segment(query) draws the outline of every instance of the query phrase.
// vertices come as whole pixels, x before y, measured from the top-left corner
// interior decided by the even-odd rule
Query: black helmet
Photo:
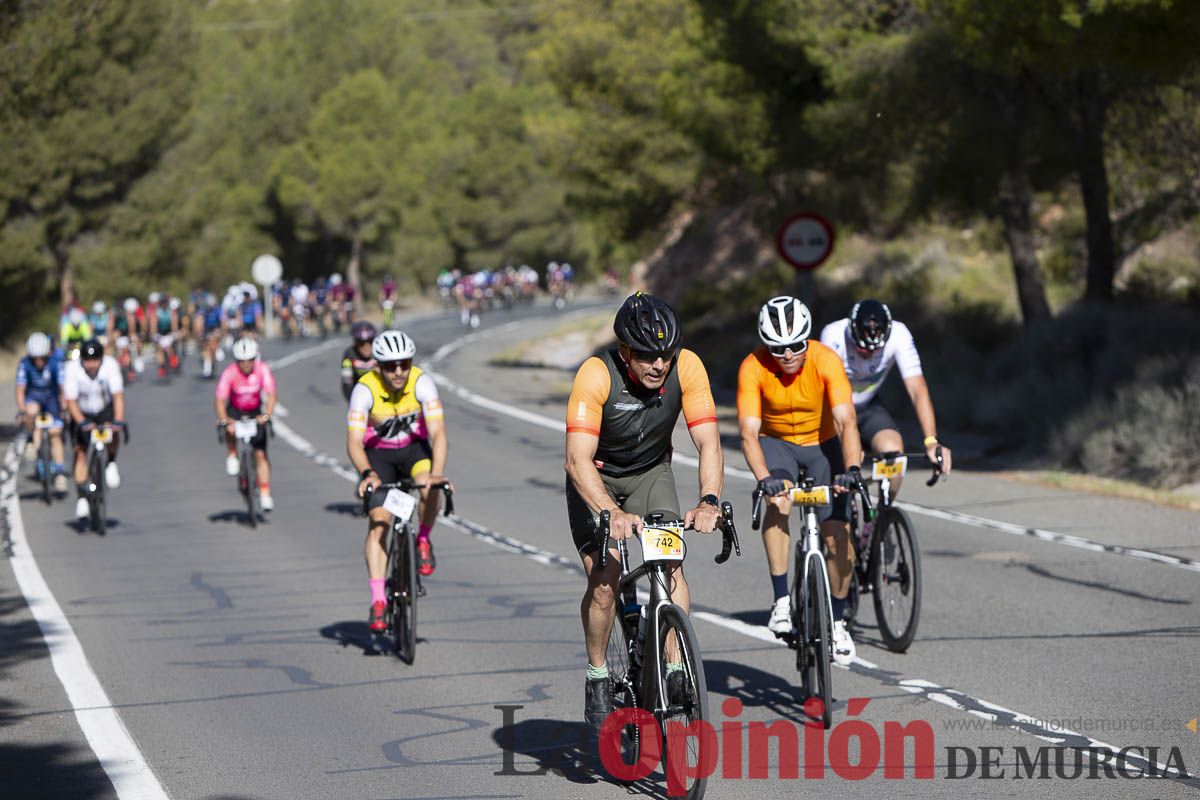
[[[100,359],[104,356],[104,350],[102,344],[96,339],[89,339],[82,344],[80,351],[80,360]]]
[[[372,323],[365,321],[359,321],[354,323],[351,329],[351,334],[354,341],[358,343],[373,341],[377,334],[376,329]]]
[[[890,334],[892,319],[890,311],[886,305],[874,299],[866,299],[855,304],[851,311],[849,328],[852,341],[858,349],[870,352],[880,349],[885,345]]]
[[[680,327],[675,313],[670,306],[658,298],[639,292],[628,297],[616,314],[613,327],[617,339],[634,351],[666,356],[673,353],[679,346],[681,339]]]

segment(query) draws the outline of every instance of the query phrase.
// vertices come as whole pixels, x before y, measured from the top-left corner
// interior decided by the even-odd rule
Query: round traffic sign
[[[824,262],[832,252],[834,241],[834,231],[832,225],[821,216],[812,212],[803,212],[790,216],[780,227],[775,238],[780,255],[797,270],[809,270],[814,269]]]
[[[259,255],[253,262],[251,269],[253,280],[260,285],[270,286],[279,281],[283,273],[283,267],[281,261],[275,256],[271,254]]]

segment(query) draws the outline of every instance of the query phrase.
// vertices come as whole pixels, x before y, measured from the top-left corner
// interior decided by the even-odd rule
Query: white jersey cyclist
[[[910,330],[903,322],[892,321],[890,334],[882,348],[865,354],[855,347],[851,338],[849,318],[842,318],[823,327],[820,338],[821,343],[833,349],[843,361],[853,392],[852,399],[856,409],[862,409],[874,398],[893,367],[898,365],[902,379],[923,375],[920,359]]]
[[[111,405],[113,395],[124,392],[123,378],[120,367],[116,359],[109,355],[104,355],[95,379],[88,376],[80,361],[69,361],[66,367],[64,379],[63,394],[67,400],[75,400],[78,404],[79,410],[90,417],[98,415]]]

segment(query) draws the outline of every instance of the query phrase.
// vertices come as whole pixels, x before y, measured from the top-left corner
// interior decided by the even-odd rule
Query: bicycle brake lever
[[[443,516],[451,516],[454,512],[453,495],[453,491],[448,483],[443,483],[441,487],[443,493],[446,501],[446,506],[443,513]]]
[[[751,522],[753,530],[759,530],[761,522],[762,501],[764,496],[764,491],[760,488],[756,488],[752,494],[753,505]]]
[[[721,553],[715,557],[715,563],[720,564],[728,560],[731,548],[736,552],[737,556],[741,556],[740,547],[733,518],[733,512],[732,505],[728,500],[721,504],[722,519],[723,543]]]

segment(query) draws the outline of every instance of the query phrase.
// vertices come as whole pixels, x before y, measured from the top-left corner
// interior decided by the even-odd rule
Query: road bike
[[[796,667],[801,676],[801,687],[806,699],[806,712],[815,717],[819,716],[825,729],[831,728],[833,702],[830,665],[833,657],[832,628],[832,599],[825,557],[822,551],[817,509],[831,506],[834,492],[831,485],[816,486],[813,478],[807,476],[805,467],[801,466],[797,478],[797,485],[788,491],[793,505],[801,510],[804,532],[795,547],[792,571],[791,605],[792,634],[780,636],[796,651]],[[759,530],[762,520],[762,506],[765,493],[760,486],[753,491],[752,529]],[[870,514],[870,500],[864,487],[860,485],[859,491]],[[809,706],[809,700],[820,700],[818,707]]]
[[[259,424],[254,416],[246,418],[234,420],[235,453],[239,467],[237,475],[238,489],[245,499],[250,527],[256,529],[262,513],[261,492],[257,476],[257,463],[253,441],[259,433]],[[219,421],[217,425],[219,442],[225,443],[226,426]],[[273,427],[269,420],[265,423],[269,436],[274,436]]]
[[[373,491],[387,491],[383,507],[392,514],[392,524],[383,544],[387,557],[385,576],[385,592],[387,603],[384,619],[388,629],[392,634],[394,651],[401,660],[410,665],[414,663],[415,657],[417,617],[417,597],[425,595],[417,568],[416,533],[413,524],[413,515],[419,501],[414,493],[426,484],[406,479],[398,482],[381,484],[377,489],[365,491],[363,498],[363,513],[367,513]],[[431,484],[430,488],[442,491],[447,500],[443,514],[449,517],[453,512],[453,489],[448,481]]]
[[[35,464],[35,468],[41,484],[43,501],[48,505],[52,503],[52,490],[54,462],[52,458],[51,443],[51,432],[56,428],[61,428],[50,414],[42,412],[35,417],[35,428],[39,433],[40,439]]]
[[[668,722],[678,722],[685,726],[708,719],[707,687],[698,641],[687,614],[670,599],[670,573],[675,565],[681,566],[688,550],[682,535],[685,528],[683,520],[663,521],[661,513],[644,517],[640,538],[644,563],[634,569],[629,568],[628,540],[617,540],[621,563],[621,576],[617,587],[618,613],[606,648],[614,710],[640,708],[654,716],[661,735],[663,772],[701,763],[700,743],[694,736],[683,737],[683,749],[668,734]],[[730,502],[721,504],[722,551],[714,559],[718,565],[728,560],[731,550],[741,555]],[[638,764],[641,754],[641,730],[638,724],[628,724],[621,731],[621,758],[626,765]],[[596,569],[606,569],[610,546],[609,511],[600,512],[601,545]],[[694,777],[685,790],[688,800],[698,800],[704,796],[706,777]],[[650,580],[649,602],[644,607],[637,603],[637,582],[644,577]],[[679,686],[673,686],[669,677],[673,671],[683,675]]]
[[[123,429],[125,444],[129,439],[129,428],[125,423],[111,422],[92,427],[89,434],[87,466],[87,481],[84,487],[89,510],[89,518],[91,529],[100,535],[105,535],[107,527],[107,489],[105,477],[109,460],[108,447],[113,442],[114,430]]]
[[[921,560],[914,526],[908,514],[895,505],[891,490],[892,480],[905,476],[909,457],[929,458],[925,453],[888,452],[871,457],[871,481],[880,484],[873,525],[864,511],[861,498],[850,498],[850,532],[855,554],[855,568],[846,610],[847,624],[852,625],[856,621],[861,593],[871,593],[881,639],[887,648],[895,652],[905,652],[915,637],[920,615],[922,585]],[[925,482],[929,487],[945,476],[942,472],[941,447],[936,450],[931,477]]]

